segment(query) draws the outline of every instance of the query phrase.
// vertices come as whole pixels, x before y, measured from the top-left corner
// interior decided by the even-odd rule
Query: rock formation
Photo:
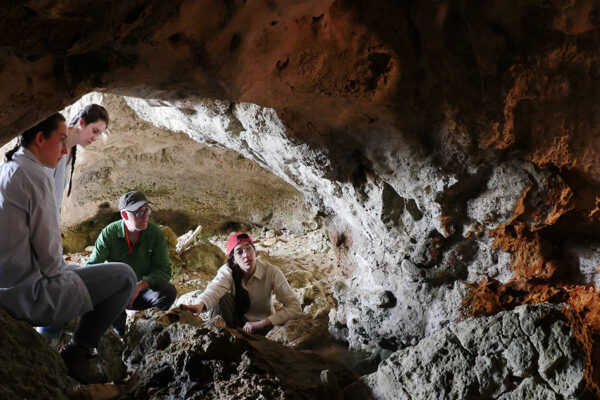
[[[364,378],[365,384],[371,388],[376,399],[466,399],[479,398],[503,400],[581,398],[585,389],[584,356],[579,344],[560,313],[547,306],[519,306],[514,310],[450,325],[423,340],[417,345],[395,353],[381,364],[377,372]]]
[[[66,374],[66,368],[60,356],[44,343],[44,339],[27,323],[15,320],[4,311],[0,309],[0,398],[7,399],[40,398],[44,397],[56,399],[67,399],[67,392],[71,387],[71,383]]]
[[[151,397],[155,399],[182,398],[293,399],[329,399],[327,388],[321,381],[321,371],[328,370],[339,384],[346,386],[355,380],[354,375],[338,362],[318,356],[294,351],[282,345],[271,342],[261,337],[245,334],[237,330],[219,329],[209,324],[201,324],[199,319],[186,312],[174,310],[167,314],[147,312],[145,316],[137,319],[130,328],[130,336],[137,345],[126,352],[126,363],[136,371],[126,397],[134,399]]]
[[[415,344],[468,315],[490,315],[528,303],[563,303],[574,313],[563,312],[585,353],[599,355],[600,295],[598,289],[600,173],[598,129],[600,101],[599,6],[592,0],[511,2],[346,0],[314,1],[183,1],[80,2],[65,0],[56,2],[4,3],[0,6],[0,104],[0,142],[7,142],[27,126],[93,90],[120,95],[140,118],[177,136],[182,132],[202,144],[233,150],[283,179],[303,194],[317,215],[324,217],[344,278],[335,284],[337,308],[329,317],[333,328],[354,348],[389,353]],[[593,393],[600,376],[598,356],[584,359],[584,378]],[[161,157],[155,155],[152,162],[160,169]]]

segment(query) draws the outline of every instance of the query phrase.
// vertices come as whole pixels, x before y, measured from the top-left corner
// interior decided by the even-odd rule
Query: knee
[[[168,283],[164,283],[159,285],[158,290],[162,299],[161,303],[163,304],[161,309],[165,310],[169,308],[174,303],[177,296],[177,290],[174,285]]]
[[[169,306],[173,304],[174,303],[177,296],[177,290],[174,285],[173,285],[169,283],[167,285],[166,284],[167,288],[165,295],[166,298],[169,303]]]
[[[132,291],[133,291],[137,283],[137,278],[135,273],[132,268],[128,265],[123,263],[120,263],[120,265],[125,282],[125,286],[132,289]]]

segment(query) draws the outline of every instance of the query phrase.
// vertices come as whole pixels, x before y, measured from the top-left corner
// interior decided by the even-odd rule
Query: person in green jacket
[[[168,310],[176,299],[177,289],[169,282],[171,278],[171,268],[166,239],[162,229],[157,225],[148,221],[152,210],[149,206],[150,203],[140,191],[130,191],[119,198],[119,208],[122,219],[111,223],[102,230],[87,265],[105,262],[122,262],[128,264],[134,271],[138,281],[134,292],[126,308],[132,310],[142,310],[152,307],[157,307],[162,310]],[[113,323],[114,330],[122,337],[125,332],[126,314],[125,309]]]

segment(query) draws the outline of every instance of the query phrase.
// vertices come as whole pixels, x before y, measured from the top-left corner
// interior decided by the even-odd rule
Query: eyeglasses
[[[147,207],[143,210],[131,211],[129,212],[134,215],[137,218],[141,218],[146,215],[150,215],[152,211],[153,210],[149,207]]]

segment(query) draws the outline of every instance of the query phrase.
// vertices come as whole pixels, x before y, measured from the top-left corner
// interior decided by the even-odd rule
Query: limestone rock
[[[180,252],[180,257],[186,271],[201,271],[209,275],[214,276],[219,268],[225,263],[226,256],[222,250],[208,241],[206,238],[198,237],[194,242]]]
[[[183,263],[179,254],[176,249],[177,241],[177,236],[170,227],[163,225],[159,225],[159,226],[165,235],[165,238],[167,242],[169,257],[171,263],[172,275],[178,274],[181,269]]]
[[[92,94],[67,109],[67,114],[71,115],[87,103],[96,102],[106,107],[111,119],[109,127],[100,140],[85,148],[79,148],[73,179],[73,189],[70,197],[65,197],[62,210],[62,228],[73,227],[91,218],[99,211],[116,210],[119,197],[129,190],[140,190],[154,203],[151,219],[160,224],[169,226],[179,235],[200,224],[208,231],[216,232],[230,224],[257,224],[280,228],[284,227],[299,232],[304,230],[301,222],[312,220],[312,214],[306,206],[302,194],[288,184],[251,161],[244,158],[222,146],[212,147],[195,142],[185,135],[173,133],[159,128],[139,119],[124,100],[120,96]]]
[[[328,314],[325,310],[315,315],[303,315],[297,318],[287,321],[283,326],[276,326],[265,336],[269,339],[281,343],[294,349],[309,349],[318,348],[326,345],[333,340],[328,331]]]
[[[66,373],[66,367],[58,353],[50,348],[42,337],[28,323],[15,320],[3,310],[0,311],[0,398],[7,399],[36,399],[40,398],[65,399],[73,387]]]
[[[381,363],[377,372],[363,378],[363,382],[370,387],[375,399],[469,399],[477,397],[489,399],[556,398],[579,398],[585,385],[584,358],[582,350],[571,329],[565,324],[566,320],[559,307],[541,304],[537,306],[520,306],[512,311],[452,324],[424,339],[415,346],[400,350]]]
[[[287,273],[286,277],[296,296],[299,300],[304,314],[313,316],[317,314],[327,313],[333,304],[329,302],[325,290],[322,285],[314,276],[312,272],[303,270],[295,270]]]

